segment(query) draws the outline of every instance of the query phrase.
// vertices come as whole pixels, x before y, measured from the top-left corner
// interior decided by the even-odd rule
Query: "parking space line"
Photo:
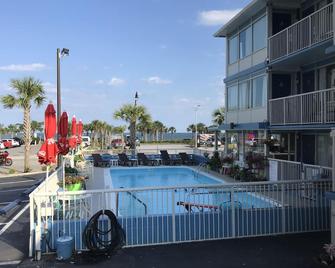
[[[8,222],[6,224],[0,231],[0,236],[17,220],[29,207],[29,203],[21,210]]]
[[[0,262],[0,266],[4,266],[7,265],[5,266],[10,265],[16,265],[20,263],[21,263],[22,260],[12,260],[14,261],[10,261]]]
[[[5,184],[5,185],[8,184],[18,184],[19,183],[32,182],[36,180],[24,180],[22,181],[8,182],[0,182],[0,185]]]
[[[25,188],[21,188],[15,189],[4,190],[0,190],[0,194],[2,192],[9,192],[22,191],[28,189],[29,187]]]

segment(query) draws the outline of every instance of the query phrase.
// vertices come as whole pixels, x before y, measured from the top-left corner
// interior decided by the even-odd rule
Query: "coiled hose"
[[[108,254],[117,249],[122,247],[125,243],[125,235],[124,231],[118,222],[116,217],[112,211],[108,210],[101,210],[91,217],[84,230],[83,235],[83,240],[90,251],[95,254]],[[108,220],[103,218],[100,222],[99,219],[102,216],[107,216]]]

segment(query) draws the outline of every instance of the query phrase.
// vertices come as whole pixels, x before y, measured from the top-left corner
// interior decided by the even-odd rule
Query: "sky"
[[[42,81],[47,93],[47,101],[40,109],[32,108],[32,120],[43,121],[44,108],[50,101],[56,104],[56,49],[65,47],[70,49],[70,56],[61,59],[62,109],[86,122],[97,119],[105,121],[113,125],[122,125],[126,123],[113,119],[113,114],[121,105],[134,102],[134,97],[136,90],[139,95],[138,103],[146,106],[153,119],[162,121],[167,127],[173,126],[180,132],[186,131],[186,127],[195,121],[195,106],[200,105],[197,115],[198,121],[210,125],[212,110],[224,104],[225,40],[221,38],[214,38],[213,34],[236,13],[247,4],[249,0],[84,0],[56,0],[34,0],[30,1],[8,0],[2,2],[0,14],[1,35],[0,80],[0,96],[15,92],[9,87],[11,79],[31,76]],[[22,122],[23,113],[19,109],[7,110],[0,105],[0,124],[7,124]]]

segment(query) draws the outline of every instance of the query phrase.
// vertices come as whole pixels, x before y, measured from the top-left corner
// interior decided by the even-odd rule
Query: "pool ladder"
[[[203,163],[199,164],[199,165],[194,172],[194,176],[197,177],[199,177],[200,172],[202,169],[203,168],[207,168],[207,164],[206,163]]]

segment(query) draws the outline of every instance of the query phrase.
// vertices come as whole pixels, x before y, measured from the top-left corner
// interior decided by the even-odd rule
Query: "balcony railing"
[[[330,4],[315,12],[285,29],[272,36],[268,39],[269,47],[269,57],[270,61],[272,61],[291,54],[302,50],[333,37],[333,4]]]
[[[305,124],[320,124],[335,123],[335,88],[328,89],[280,98],[269,100],[270,122],[271,125],[282,125]]]

